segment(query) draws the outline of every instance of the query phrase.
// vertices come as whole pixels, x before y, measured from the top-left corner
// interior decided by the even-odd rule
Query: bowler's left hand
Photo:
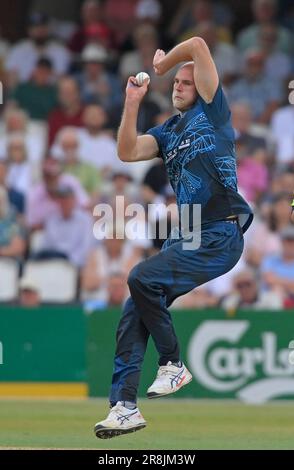
[[[156,75],[163,75],[164,73],[163,69],[162,68],[162,63],[165,56],[166,55],[164,51],[160,49],[157,49],[154,56],[153,61],[153,67]]]

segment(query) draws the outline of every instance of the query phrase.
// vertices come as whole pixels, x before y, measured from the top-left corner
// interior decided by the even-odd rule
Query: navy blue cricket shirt
[[[164,161],[170,182],[175,192],[179,211],[182,204],[201,204],[201,220],[202,224],[226,218],[237,214],[244,233],[252,221],[253,216],[251,208],[238,192],[237,185],[235,144],[235,137],[231,122],[231,113],[220,83],[212,102],[208,104],[199,96],[193,107],[186,111],[183,115],[179,114],[172,117],[163,124],[150,129],[146,132],[155,138],[159,147],[159,155]]]

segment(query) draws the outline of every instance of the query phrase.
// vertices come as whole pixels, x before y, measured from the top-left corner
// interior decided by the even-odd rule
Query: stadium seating
[[[52,303],[56,302],[61,303],[72,302],[76,301],[78,276],[78,269],[65,260],[57,260],[38,261],[28,261],[25,266],[24,275],[34,279],[40,291],[40,297],[42,302]]]
[[[16,260],[9,258],[2,258],[1,256],[0,261],[0,302],[9,302],[15,300],[18,296],[18,284],[19,264]]]

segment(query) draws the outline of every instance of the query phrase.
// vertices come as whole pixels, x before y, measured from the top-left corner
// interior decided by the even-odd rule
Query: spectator
[[[260,27],[258,47],[259,47],[265,58],[265,72],[267,77],[274,80],[278,80],[283,81],[289,78],[290,80],[291,70],[291,62],[290,58],[287,54],[283,52],[278,50],[277,46],[278,38],[278,24],[265,24]]]
[[[294,226],[290,225],[281,231],[282,249],[282,253],[277,255],[271,255],[266,257],[263,261],[261,268],[261,272],[266,289],[271,289],[278,293],[283,297],[284,303],[284,307],[294,307]]]
[[[239,162],[237,175],[238,175],[239,188],[249,202],[257,203],[261,197],[267,189],[269,184],[269,172],[266,163],[267,155],[264,150],[261,149],[256,151],[249,156],[245,157]],[[251,178],[254,173],[255,177]]]
[[[271,196],[268,212],[265,211],[262,219],[257,215],[252,225],[248,231],[249,233],[246,240],[245,247],[245,251],[247,263],[252,267],[259,268],[264,257],[280,253],[282,249],[281,239],[279,233],[289,225],[290,215],[291,210],[290,206],[291,200],[291,194],[284,192],[280,192]]]
[[[159,46],[158,35],[156,29],[151,24],[145,23],[139,25],[134,29],[133,38],[135,49],[122,55],[119,67],[120,76],[125,84],[130,75],[135,75],[140,71],[145,71],[151,76],[155,75],[153,69],[153,58],[156,50]]]
[[[233,103],[237,101],[246,101],[250,106],[254,121],[263,124],[267,125],[271,118],[272,114],[278,107],[282,99],[282,94],[279,82],[274,82],[266,77],[264,73],[264,57],[260,51],[251,50],[246,53],[246,60],[244,76],[241,78],[230,87],[228,94],[229,101]]]
[[[125,236],[139,252],[141,256],[144,251],[149,249],[151,245],[150,241],[147,236],[146,214],[143,209],[142,205],[137,205],[136,195],[132,200],[132,196],[129,180],[127,173],[113,172],[113,192],[105,192],[101,194],[101,199],[98,205],[94,209],[94,215],[98,218],[94,228],[94,234],[96,239],[100,241],[105,239],[108,233],[111,232],[110,239],[114,236],[111,231],[112,226],[115,220],[116,225],[120,227],[119,237]],[[114,192],[118,189],[118,193]]]
[[[127,297],[127,288],[126,277],[124,273],[118,272],[113,272],[110,276],[108,280],[107,287],[107,307],[114,307],[121,306]]]
[[[227,310],[232,311],[243,308],[255,310],[277,310],[283,308],[283,302],[281,297],[277,292],[269,291],[262,291],[259,286],[259,283],[253,270],[247,268],[236,274],[233,280],[233,291],[221,301],[221,307]]]
[[[78,80],[81,91],[82,97],[84,103],[95,103],[101,105],[108,111],[115,109],[121,105],[122,101],[122,96],[121,83],[115,75],[107,71],[106,66],[108,58],[107,52],[104,47],[92,44],[88,44],[82,52],[83,69],[82,73],[79,75]]]
[[[7,191],[4,186],[0,186],[0,257],[7,257],[22,258],[24,255],[26,247],[26,244],[23,230],[17,221],[16,222],[15,214],[9,205]]]
[[[27,151],[24,136],[18,133],[10,135],[7,147],[7,155],[6,153],[8,164],[7,185],[16,191],[26,196],[33,182],[33,177],[31,165],[27,157]]]
[[[107,51],[108,59],[110,66],[115,67],[115,62],[117,59],[117,51],[114,50],[113,45],[113,36],[111,31],[106,24],[102,24],[98,22],[91,25],[87,27],[86,32],[86,45],[93,45],[97,46],[102,47]]]
[[[186,294],[177,298],[170,307],[173,309],[204,309],[209,308],[216,307],[218,303],[218,298],[209,291],[206,287],[200,286]]]
[[[68,259],[71,263],[80,268],[85,264],[93,239],[92,229],[93,225],[93,220],[89,213],[84,210],[77,207],[74,190],[69,186],[64,185],[57,188],[54,193],[59,210],[44,221],[44,232],[43,245],[40,251],[33,257],[36,259],[45,259],[59,257]]]
[[[277,0],[252,0],[252,6],[255,22],[251,25],[240,32],[237,39],[238,45],[241,52],[244,52],[255,47],[258,43],[260,35],[260,31],[263,26],[275,24],[276,20],[275,19],[277,11]],[[285,53],[291,55],[293,48],[293,38],[290,31],[281,26],[277,26],[277,50]]]
[[[160,45],[164,50],[168,50],[172,48],[174,44],[173,39],[169,37],[167,29],[163,27],[163,22],[162,11],[165,9],[160,0],[139,0],[136,6],[135,17],[136,25],[144,24],[148,24],[152,26],[156,29],[159,40]],[[173,7],[171,4],[171,11]]]
[[[126,277],[124,273],[118,271],[110,274],[106,282],[106,292],[105,299],[95,300],[86,301],[84,305],[86,310],[93,310],[110,308],[117,307],[121,307],[125,301],[127,297],[127,286]]]
[[[126,53],[122,56],[119,68],[121,77],[124,83],[130,75],[135,75],[140,71],[148,72],[151,78],[150,90],[142,103],[139,112],[137,124],[137,128],[138,132],[143,133],[148,129],[154,126],[154,122],[156,117],[160,112],[162,108],[166,108],[166,100],[163,94],[170,92],[172,81],[171,74],[167,74],[164,80],[160,80],[154,73],[153,68],[153,57],[156,50],[159,46],[159,41],[157,32],[154,26],[148,23],[140,23],[135,29],[133,35],[135,50]],[[115,116],[111,116],[112,126],[117,128],[119,124],[118,117],[122,114],[116,110]]]
[[[37,284],[34,279],[27,276],[24,276],[19,283],[19,302],[20,306],[30,308],[34,307],[39,307],[41,303],[39,289]]]
[[[54,73],[58,76],[64,74],[68,70],[70,62],[70,55],[65,47],[50,39],[49,23],[49,19],[45,14],[39,13],[34,13],[29,17],[28,28],[28,38],[19,42],[11,48],[6,61],[6,68],[10,75],[10,82],[11,84],[17,80],[22,82],[30,79],[37,62],[40,57],[46,57],[52,61]]]
[[[81,127],[82,123],[83,107],[81,101],[78,85],[76,81],[69,77],[63,77],[58,84],[58,95],[59,107],[58,107],[50,113],[48,120],[49,132],[49,144],[52,144],[57,133],[62,127],[71,126]]]
[[[55,192],[59,185],[63,185],[70,186],[73,190],[76,196],[76,203],[78,207],[84,208],[89,206],[90,202],[88,195],[74,176],[65,174],[62,173],[62,168],[61,163],[49,156],[43,163],[43,181],[33,186],[29,191],[27,200],[26,221],[28,226],[31,230],[42,229],[47,219],[54,214],[58,213],[59,209],[55,197]]]
[[[83,187],[92,197],[97,196],[98,190],[101,184],[101,173],[93,166],[81,161],[80,154],[80,144],[77,129],[73,127],[64,127],[59,132],[57,136],[56,141],[51,150],[51,154],[62,161],[63,166],[63,170],[65,173],[74,175],[79,181]]]
[[[236,147],[238,158],[246,157],[251,155],[257,150],[266,148],[266,142],[264,138],[255,135],[252,131],[252,115],[250,106],[245,102],[234,102],[231,107],[233,128],[234,128],[236,136]]]
[[[99,195],[99,203],[111,204],[111,206],[115,206],[115,201],[114,199],[118,196],[124,196],[127,203],[138,202],[139,197],[138,194],[138,189],[137,185],[133,184],[133,179],[128,170],[129,169],[123,167],[116,169],[111,173],[110,177],[110,181],[107,182],[107,184],[103,184],[101,191]]]
[[[287,167],[281,171],[276,171],[274,175],[271,183],[271,187],[269,189],[269,198],[270,198],[272,194],[274,196],[279,193],[285,192],[289,194],[292,194],[294,185],[294,171],[291,167]]]
[[[142,250],[129,240],[116,238],[116,231],[112,234],[113,227],[109,226],[106,232],[106,238],[104,238],[99,246],[90,251],[86,265],[82,273],[81,284],[83,292],[81,296],[85,299],[105,300],[107,297],[107,281],[112,272],[120,271],[126,276],[134,265],[140,261],[142,256]]]
[[[7,195],[8,197],[9,203],[17,215],[22,215],[24,213],[25,207],[25,199],[24,194],[21,193],[12,188],[11,189],[7,183],[8,161],[6,160],[0,160],[0,186],[4,187],[7,191]]]
[[[224,85],[228,85],[236,78],[239,73],[240,67],[240,60],[236,48],[232,45],[219,40],[217,33],[217,26],[212,22],[200,22],[195,31],[195,35],[203,38],[208,45],[217,68],[220,79]]]
[[[44,130],[43,126],[37,125],[34,126],[29,120],[27,113],[20,109],[7,109],[4,114],[4,135],[0,137],[0,159],[5,157],[8,139],[11,134],[18,133],[24,134],[29,161],[34,164],[37,172],[39,164],[44,154],[46,146],[46,133]]]
[[[40,58],[37,62],[36,66],[33,72],[31,80],[19,84],[13,92],[11,98],[15,100],[20,107],[30,115],[31,119],[42,120],[46,120],[50,112],[56,107],[57,103],[56,88],[52,80],[52,64],[50,60],[46,58]]]
[[[78,54],[82,52],[88,41],[89,37],[89,29],[93,26],[99,26],[101,30],[105,34],[111,35],[111,31],[109,27],[105,24],[104,18],[102,2],[98,0],[87,0],[82,3],[81,12],[81,25],[73,35],[69,42],[69,49],[73,52]]]
[[[109,170],[123,166],[117,156],[116,141],[105,131],[104,127],[107,121],[107,117],[106,113],[102,107],[97,105],[88,105],[85,109],[83,116],[83,120],[84,128],[79,131],[80,147],[80,156],[83,161],[94,166],[100,170]]]
[[[268,220],[268,225],[271,230],[276,233],[280,232],[287,227],[288,223],[289,223],[290,209],[291,198],[292,194],[286,191],[282,191],[272,195],[271,200],[271,205],[267,220]]]
[[[123,43],[133,29],[136,21],[136,7],[139,0],[106,0],[104,3],[104,11],[106,22],[113,32],[116,47],[120,48]]]
[[[158,29],[162,11],[162,6],[158,0],[139,0],[136,6],[136,9],[135,14],[137,19],[141,21],[147,21],[151,24],[157,27],[157,29]]]
[[[185,14],[186,18],[185,19],[189,22],[190,26],[179,38],[179,42],[192,37],[195,35],[195,25],[197,28],[200,24],[208,22],[214,22],[215,14],[214,6],[212,0],[195,0],[195,1],[188,3],[188,10]],[[231,42],[232,37],[231,32],[228,28],[221,24],[216,25],[216,32],[218,40],[225,42]]]
[[[279,166],[282,166],[289,163],[294,160],[294,108],[293,104],[289,104],[280,108],[273,113],[271,123],[271,130],[276,146],[276,150],[277,162]]]

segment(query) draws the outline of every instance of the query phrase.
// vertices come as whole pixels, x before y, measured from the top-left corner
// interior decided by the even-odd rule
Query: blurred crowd
[[[61,259],[71,264],[78,274],[73,301],[83,302],[88,309],[121,305],[128,295],[127,280],[128,272],[137,262],[159,251],[164,240],[158,236],[153,241],[147,238],[147,223],[157,228],[161,218],[168,217],[169,227],[176,223],[177,211],[164,211],[164,204],[176,203],[162,161],[158,159],[149,162],[123,163],[118,158],[116,148],[116,134],[121,115],[127,78],[141,71],[148,72],[151,77],[149,91],[141,107],[138,120],[138,132],[143,133],[151,127],[161,123],[175,112],[170,103],[174,72],[160,78],[154,75],[152,64],[153,55],[157,48],[169,49],[179,42],[193,36],[201,36],[209,46],[232,111],[232,120],[236,136],[237,169],[239,189],[254,209],[255,219],[245,238],[245,251],[237,266],[229,273],[198,288],[174,301],[173,308],[202,308],[220,306],[232,312],[239,308],[294,310],[294,224],[290,221],[294,186],[294,2],[282,2],[286,6],[281,14],[280,2],[273,0],[252,0],[247,2],[252,16],[252,23],[236,31],[236,15],[226,1],[184,0],[177,3],[168,25],[164,29],[160,27],[166,8],[159,0],[84,0],[77,24],[54,27],[54,21],[44,13],[32,12],[27,19],[27,36],[13,44],[0,37],[0,56],[4,103],[1,107],[0,134],[0,285],[2,281],[1,261],[14,259],[18,267],[18,297],[12,301],[32,307],[43,301],[39,280],[25,268],[30,264]],[[123,210],[134,203],[159,205],[149,219],[141,217],[139,225],[141,236],[135,240],[117,237],[98,240],[93,236],[93,227],[101,215],[92,211],[99,204],[109,204],[117,216],[115,224],[107,218],[106,231],[116,231],[130,219]],[[118,210],[116,196],[122,196],[123,208]]]

